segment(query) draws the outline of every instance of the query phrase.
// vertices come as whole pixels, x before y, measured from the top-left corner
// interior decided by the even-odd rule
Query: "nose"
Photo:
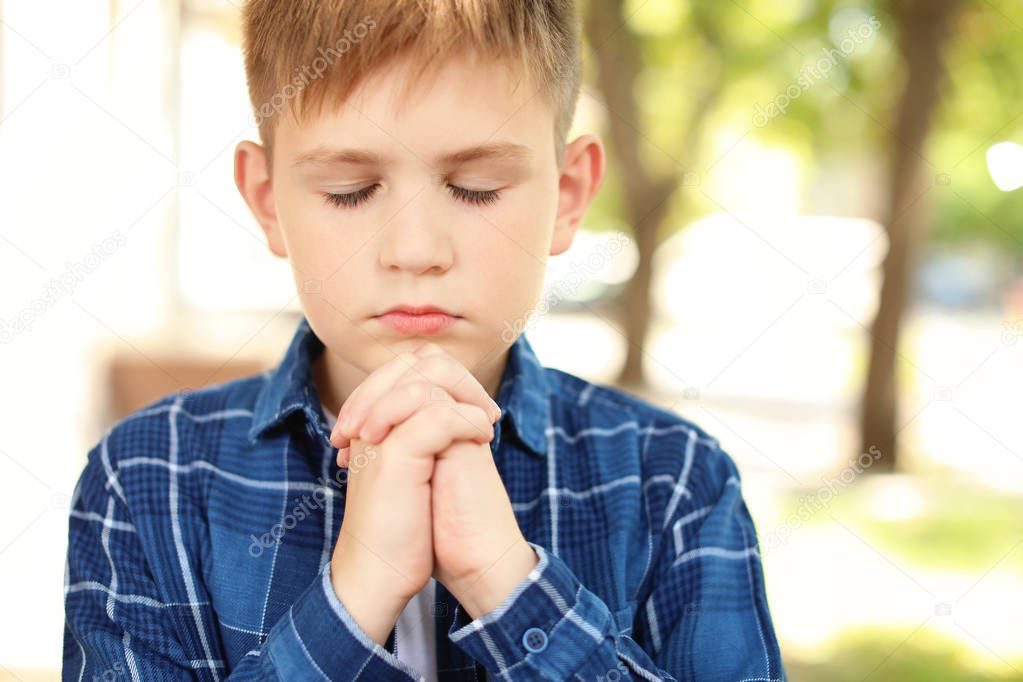
[[[449,228],[450,222],[443,219],[443,207],[436,205],[431,206],[432,187],[426,187],[417,192],[396,211],[380,230],[379,259],[382,267],[392,272],[405,271],[415,274],[443,273],[451,267],[454,255]]]

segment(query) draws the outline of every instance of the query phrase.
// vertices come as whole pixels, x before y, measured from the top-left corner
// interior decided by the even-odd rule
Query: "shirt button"
[[[524,632],[522,639],[523,645],[527,651],[534,653],[540,652],[547,648],[548,642],[548,637],[544,630],[536,627],[531,627]]]

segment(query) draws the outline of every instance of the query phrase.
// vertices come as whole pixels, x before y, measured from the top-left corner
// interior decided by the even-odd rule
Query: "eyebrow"
[[[532,155],[531,149],[523,145],[507,142],[495,142],[482,144],[443,154],[435,159],[437,165],[454,165],[484,159],[528,160]],[[364,149],[340,149],[321,146],[300,154],[293,163],[293,168],[311,165],[317,166],[352,165],[379,165],[386,159],[376,152]]]

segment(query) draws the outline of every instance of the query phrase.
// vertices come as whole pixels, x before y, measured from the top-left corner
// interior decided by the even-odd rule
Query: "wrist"
[[[476,619],[495,609],[505,601],[515,588],[524,580],[539,561],[537,554],[524,539],[491,567],[459,581],[455,585],[447,586],[471,618]]]
[[[335,558],[331,563],[331,583],[337,597],[359,627],[373,641],[384,646],[407,600],[388,592],[384,586],[375,586],[370,578],[348,570],[346,566]]]

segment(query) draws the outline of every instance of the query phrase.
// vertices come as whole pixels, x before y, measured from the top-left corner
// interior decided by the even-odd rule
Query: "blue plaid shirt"
[[[269,372],[194,391],[173,393],[122,419],[91,449],[72,498],[65,583],[64,680],[418,680],[422,677],[394,654],[394,632],[384,647],[367,638],[336,596],[330,580],[330,558],[342,519],[347,471],[339,469],[309,365],[324,346],[303,317],[279,366]],[[439,583],[433,607],[439,680],[719,680],[751,682],[786,679],[767,603],[755,528],[742,496],[739,471],[714,438],[681,417],[622,392],[540,365],[522,334],[510,349],[497,400],[504,413],[491,446],[522,532],[540,556],[538,564],[497,609],[473,621]]]

